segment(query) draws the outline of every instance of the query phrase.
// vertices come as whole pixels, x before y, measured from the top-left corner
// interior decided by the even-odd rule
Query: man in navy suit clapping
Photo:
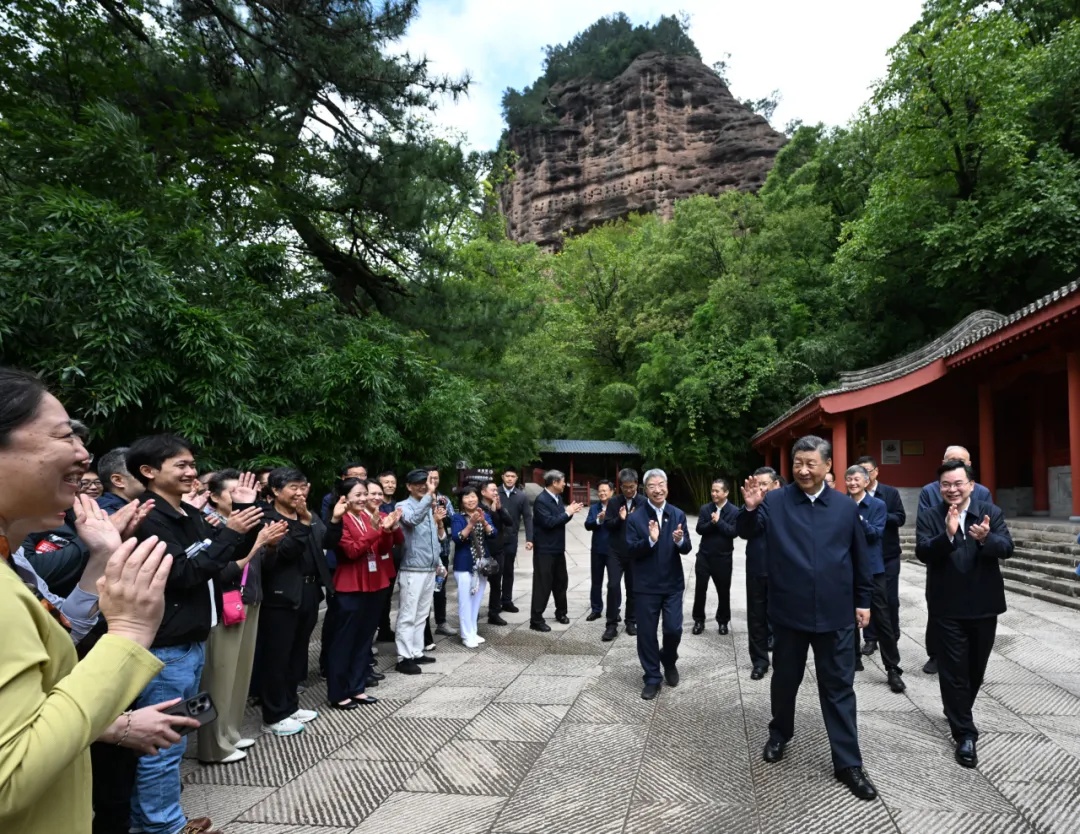
[[[692,550],[685,513],[667,503],[668,483],[666,474],[660,468],[645,472],[644,481],[647,502],[626,519],[626,538],[628,555],[634,562],[634,593],[638,626],[637,643],[639,659],[644,670],[642,698],[648,700],[655,698],[664,680],[671,686],[678,686],[679,675],[676,665],[682,630],[685,581],[681,557]],[[663,644],[662,649],[656,634],[662,616]]]

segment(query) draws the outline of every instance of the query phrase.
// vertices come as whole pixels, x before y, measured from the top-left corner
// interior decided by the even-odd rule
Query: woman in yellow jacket
[[[162,618],[164,585],[172,560],[153,538],[136,546],[134,538],[117,547],[97,581],[100,611],[109,623],[109,631],[77,666],[73,642],[64,626],[62,614],[27,588],[10,558],[9,541],[19,542],[32,530],[48,529],[73,502],[91,458],[71,427],[67,412],[35,376],[0,367],[0,470],[6,474],[0,490],[0,675],[0,831],[22,834],[90,834],[92,821],[89,744],[101,736],[121,744],[132,717],[120,715],[162,666],[147,650]],[[105,537],[105,523],[96,525]]]

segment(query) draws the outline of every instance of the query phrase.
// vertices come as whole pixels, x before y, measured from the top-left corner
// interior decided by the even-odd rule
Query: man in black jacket
[[[530,552],[533,548],[534,532],[532,504],[521,486],[517,484],[518,475],[515,469],[508,467],[501,473],[502,485],[500,491],[500,502],[507,512],[511,520],[502,551],[503,562],[502,573],[500,610],[518,614],[519,608],[512,602],[514,573],[518,541],[518,532],[523,522],[526,540],[525,549]]]
[[[752,665],[751,680],[761,680],[770,668],[770,627],[768,617],[768,591],[767,540],[765,536],[755,536],[746,541],[746,569],[748,644],[749,655]],[[763,492],[770,492],[781,488],[782,484],[779,474],[770,467],[762,467],[754,471],[753,477]]]
[[[544,620],[544,612],[552,595],[555,601],[555,619],[562,624],[570,624],[567,615],[567,599],[568,577],[565,552],[565,525],[583,508],[583,504],[575,502],[567,506],[562,503],[561,495],[565,487],[565,476],[559,470],[550,470],[544,474],[545,489],[535,500],[533,507],[535,546],[530,628],[537,631],[548,632],[552,630]]]
[[[504,555],[507,547],[507,543],[512,534],[516,539],[516,533],[510,532],[514,526],[514,520],[506,508],[502,506],[500,491],[494,480],[489,480],[483,486],[481,492],[482,503],[494,522],[497,532],[496,538],[489,543],[489,551],[499,565],[499,572],[487,578],[490,586],[488,623],[492,625],[508,625],[507,621],[499,615],[502,609],[502,582],[504,577],[505,563]]]
[[[937,470],[943,503],[918,515],[916,557],[927,565],[926,591],[929,613],[939,627],[938,656],[939,683],[944,709],[955,744],[955,757],[960,765],[971,768],[977,765],[976,742],[979,734],[972,717],[972,708],[982,682],[995,639],[998,615],[1006,611],[1005,593],[999,562],[1013,554],[1014,546],[1001,509],[990,502],[973,500],[974,476],[972,468],[959,460],[949,460]]]
[[[236,558],[235,548],[259,522],[263,512],[255,508],[231,514],[226,527],[216,530],[209,525],[201,511],[183,502],[182,497],[190,491],[197,471],[190,442],[171,434],[140,438],[127,450],[126,468],[147,488],[140,501],[154,500],[154,507],[135,533],[140,541],[157,535],[174,559],[165,590],[165,613],[150,651],[166,665],[137,698],[136,709],[176,698],[192,698],[198,691],[205,654],[205,641],[219,617],[221,601],[212,581],[230,561]],[[180,805],[180,762],[187,745],[184,739],[155,756],[142,756],[138,762],[131,820],[133,829],[150,834],[172,834],[188,824]]]
[[[622,585],[625,581],[626,611],[626,634],[633,636],[637,633],[633,589],[634,583],[633,562],[628,553],[626,534],[626,522],[628,517],[647,503],[645,496],[639,493],[637,471],[625,467],[618,475],[620,494],[609,501],[605,524],[609,534],[608,587],[606,628],[601,639],[609,642],[617,636],[622,600]]]
[[[698,635],[704,631],[708,585],[711,579],[717,591],[718,599],[716,618],[721,636],[728,634],[731,615],[730,608],[730,589],[732,573],[735,530],[735,520],[739,512],[728,500],[730,488],[725,478],[717,478],[711,485],[711,502],[702,506],[699,511],[696,532],[702,538],[696,555],[695,574],[695,591],[692,615],[694,622],[692,633]]]
[[[887,517],[885,531],[882,543],[882,554],[884,559],[886,587],[893,633],[898,641],[900,636],[899,617],[899,580],[901,565],[901,548],[899,538],[899,528],[906,523],[906,512],[899,492],[896,488],[879,482],[877,464],[872,456],[861,456],[856,460],[856,464],[863,466],[871,477],[866,493],[881,500],[886,504]],[[877,649],[877,637],[874,617],[863,631],[864,645],[862,651],[863,655],[872,655]]]

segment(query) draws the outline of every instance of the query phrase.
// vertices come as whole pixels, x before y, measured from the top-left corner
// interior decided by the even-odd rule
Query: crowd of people
[[[794,445],[791,484],[765,466],[744,481],[741,510],[730,499],[730,483],[718,477],[694,525],[668,500],[668,475],[652,468],[641,478],[630,468],[599,484],[595,502],[564,502],[564,473],[547,471],[541,493],[530,501],[513,468],[457,491],[456,501],[440,493],[437,468],[416,468],[403,476],[407,497],[397,500],[397,475],[389,470],[371,479],[361,463],[347,462],[316,513],[309,506],[310,481],[297,468],[201,471],[191,443],[171,433],[142,437],[93,461],[84,427],[31,374],[0,368],[0,453],[10,484],[0,491],[0,549],[10,569],[0,569],[0,621],[6,638],[0,657],[0,821],[3,830],[162,834],[214,834],[209,818],[188,819],[182,808],[180,768],[188,733],[196,732],[199,760],[224,766],[245,759],[258,740],[241,734],[245,706],[258,703],[266,737],[295,735],[320,714],[300,707],[310,644],[325,599],[319,670],[327,681],[327,709],[353,711],[376,703],[378,641],[394,643],[396,673],[415,676],[435,661],[433,634],[455,637],[472,650],[484,643],[479,626],[485,593],[488,628],[509,625],[502,613],[515,612],[513,583],[520,528],[533,561],[529,628],[550,633],[545,616],[553,600],[555,621],[569,624],[566,527],[583,510],[591,541],[590,622],[607,616],[600,641],[616,640],[620,625],[636,642],[647,701],[679,683],[685,579],[682,562],[697,538],[692,635],[704,633],[708,586],[717,589],[717,630],[728,635],[735,538],[746,539],[747,637],[754,681],[771,672],[772,719],[763,757],[778,762],[794,732],[795,700],[811,647],[836,776],[863,800],[877,796],[859,754],[853,681],[863,657],[880,649],[888,687],[905,690],[899,656],[899,529],[906,521],[898,491],[878,482],[875,461],[863,457],[843,474],[843,492],[827,485],[832,450],[821,438],[805,437]],[[943,705],[956,742],[956,760],[969,768],[977,762],[972,711],[1005,602],[998,563],[1013,547],[1001,512],[974,481],[968,453],[951,447],[919,507],[917,557],[928,564],[928,672],[940,671]],[[457,629],[448,623],[446,580],[452,571],[457,594]],[[213,703],[214,721],[188,706]]]

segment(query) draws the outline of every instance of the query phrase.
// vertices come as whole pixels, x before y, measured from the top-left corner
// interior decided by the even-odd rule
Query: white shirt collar
[[[823,480],[821,486],[817,492],[811,495],[807,494],[812,504],[821,496],[827,485]]]
[[[657,517],[662,522],[663,514],[666,510],[666,500],[661,507],[657,508],[650,500],[648,503],[650,508],[654,513]]]

